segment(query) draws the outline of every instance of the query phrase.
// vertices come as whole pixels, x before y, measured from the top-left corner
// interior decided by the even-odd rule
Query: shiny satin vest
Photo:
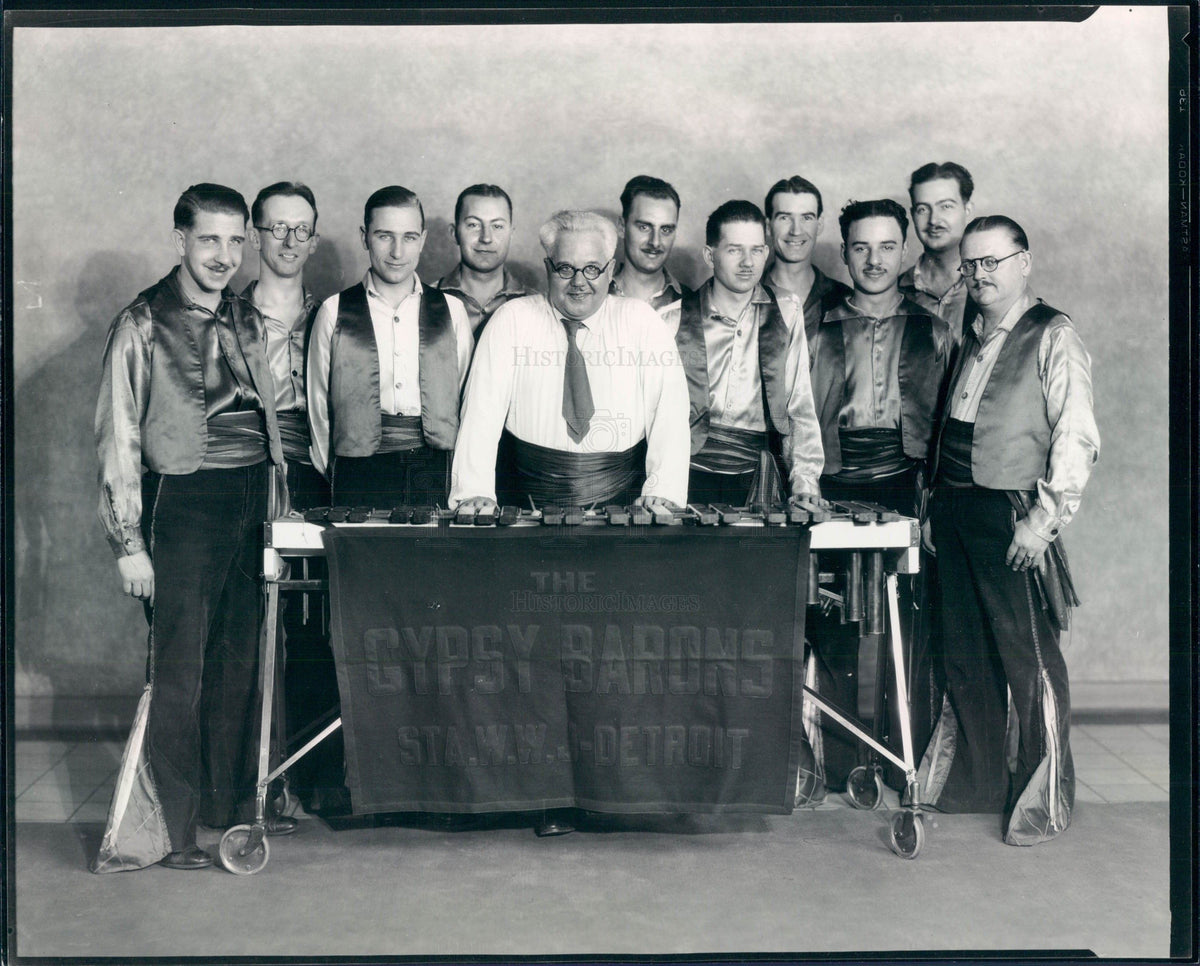
[[[130,310],[136,315],[147,312],[151,331],[150,392],[141,428],[142,461],[149,470],[165,475],[183,475],[197,471],[205,459],[208,437],[201,346],[195,327],[213,324],[208,313],[181,304],[169,276],[141,294]],[[252,306],[236,295],[229,299],[232,323],[237,345],[225,343],[226,357],[234,357],[238,347],[246,362],[252,382],[263,406],[271,460],[277,464],[283,460],[274,405],[274,388],[266,358],[261,320]],[[217,333],[224,340],[228,338],[227,330],[220,328]]]
[[[924,459],[928,454],[934,428],[934,417],[946,364],[938,356],[937,346],[933,336],[934,319],[906,298],[899,311],[907,316],[898,360],[898,379],[901,402],[901,433],[903,452],[911,459]],[[834,475],[842,469],[838,419],[846,394],[846,352],[844,330],[841,318],[826,318],[819,326],[815,343],[811,347],[813,395],[820,423],[825,456],[824,475]]]
[[[1052,430],[1046,412],[1045,398],[1037,358],[1042,339],[1049,328],[1072,324],[1066,316],[1039,300],[1017,322],[1007,337],[981,395],[975,422],[971,452],[971,474],[976,485],[993,489],[1026,491],[1035,489],[1037,481],[1046,475]],[[966,374],[966,362],[979,353],[980,345],[972,327],[968,326],[955,368],[951,391]]]
[[[364,284],[360,283],[340,293],[338,315],[333,334],[330,353],[329,400],[332,450],[336,456],[365,457],[376,454],[381,441],[380,376],[378,352]],[[418,370],[422,431],[426,443],[437,450],[453,449],[459,424],[459,377],[455,335],[445,294],[422,283],[419,323],[419,347]]]
[[[690,451],[693,456],[702,449],[707,439],[710,425],[708,362],[701,312],[701,293],[699,289],[685,293],[682,300],[680,321],[676,334],[676,344],[685,372],[689,397]],[[788,401],[784,373],[789,334],[774,293],[763,287],[769,298],[766,319],[759,329],[758,338],[759,367],[764,399],[764,411],[768,428],[776,434],[785,432],[788,427]]]

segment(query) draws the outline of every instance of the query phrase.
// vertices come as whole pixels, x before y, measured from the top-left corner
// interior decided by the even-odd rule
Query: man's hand
[[[821,492],[818,484],[810,484],[800,483],[796,485],[795,490],[789,500],[792,505],[797,505],[802,501],[821,502]]]
[[[464,499],[459,502],[456,509],[475,509],[476,511],[497,509],[498,505],[496,501],[486,497],[478,496]]]
[[[1022,572],[1035,565],[1040,570],[1044,569],[1044,556],[1050,542],[1035,533],[1024,518],[1017,521],[1013,537],[1006,554],[1005,562],[1013,571]]]
[[[118,558],[117,563],[120,575],[123,582],[123,592],[135,598],[148,601],[152,604],[154,597],[154,569],[148,552],[142,551]]]
[[[673,512],[679,512],[683,509],[666,498],[653,495],[638,497],[634,504],[649,508],[660,506],[665,507]]]

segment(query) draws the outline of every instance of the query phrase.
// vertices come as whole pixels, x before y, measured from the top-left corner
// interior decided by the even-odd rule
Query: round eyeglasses
[[[257,230],[269,232],[276,239],[282,241],[286,240],[289,234],[294,234],[295,240],[299,243],[307,242],[315,233],[310,226],[303,224],[294,227],[290,227],[283,223],[277,223],[271,226],[254,226]]]
[[[977,259],[963,259],[959,267],[959,272],[966,277],[973,277],[976,273],[977,267],[982,267],[986,272],[990,273],[994,271],[1000,263],[1028,250],[1022,249],[1000,258],[988,255]]]
[[[561,279],[569,281],[573,279],[577,273],[581,273],[589,281],[595,281],[615,260],[611,259],[602,266],[591,263],[579,268],[565,262],[556,264],[547,258],[545,262],[549,269]]]

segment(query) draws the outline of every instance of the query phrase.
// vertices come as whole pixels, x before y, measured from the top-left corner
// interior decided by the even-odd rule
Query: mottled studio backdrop
[[[144,680],[145,626],[139,605],[121,596],[114,564],[97,521],[92,422],[103,341],[114,313],[172,267],[171,210],[180,191],[196,180],[228,183],[248,196],[276,179],[300,179],[316,190],[321,246],[311,263],[310,285],[321,297],[357,278],[367,266],[356,232],[367,193],[386,183],[404,183],[424,199],[430,234],[419,274],[431,283],[454,262],[447,225],[458,190],[478,180],[504,184],[515,202],[514,269],[529,281],[541,263],[535,228],[554,208],[589,205],[617,213],[620,188],[631,175],[647,172],[673,181],[684,199],[673,269],[689,284],[702,280],[703,219],[731,196],[761,201],[772,181],[798,172],[823,189],[828,215],[816,262],[842,278],[835,213],[850,198],[890,196],[906,203],[907,174],[926,161],[958,160],[974,174],[976,213],[1006,213],[1025,225],[1032,243],[1035,291],[1074,317],[1092,356],[1102,456],[1067,542],[1083,602],[1066,653],[1076,681],[1167,679],[1167,37],[1165,10],[1109,8],[1082,24],[978,24],[368,27],[21,28],[14,31],[14,327],[17,694],[62,697],[135,695]],[[238,285],[257,271],[249,250]],[[910,232],[910,262],[920,249]]]

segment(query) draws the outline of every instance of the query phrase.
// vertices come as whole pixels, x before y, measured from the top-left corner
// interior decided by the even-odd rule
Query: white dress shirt
[[[567,342],[566,330],[544,294],[507,301],[493,316],[478,344],[466,393],[452,471],[450,507],[469,497],[495,498],[495,469],[498,441],[504,427],[523,441],[569,453],[622,452],[646,438],[646,481],[641,496],[658,496],[683,506],[686,502],[690,443],[686,379],[673,338],[654,309],[640,300],[609,295],[595,314],[582,322],[575,339],[585,363],[595,410],[583,441],[570,439],[562,412]]]
[[[419,320],[422,292],[420,279],[413,273],[411,289],[394,308],[375,286],[373,274],[369,269],[363,280],[377,348],[380,373],[380,412],[393,415],[421,416],[419,374]],[[311,451],[312,463],[319,472],[325,473],[330,458],[329,447],[330,419],[328,399],[331,343],[340,305],[340,294],[334,294],[324,301],[317,313],[311,334],[308,361],[307,394],[312,442]],[[460,390],[469,368],[474,340],[466,308],[456,296],[446,294],[457,350]]]

